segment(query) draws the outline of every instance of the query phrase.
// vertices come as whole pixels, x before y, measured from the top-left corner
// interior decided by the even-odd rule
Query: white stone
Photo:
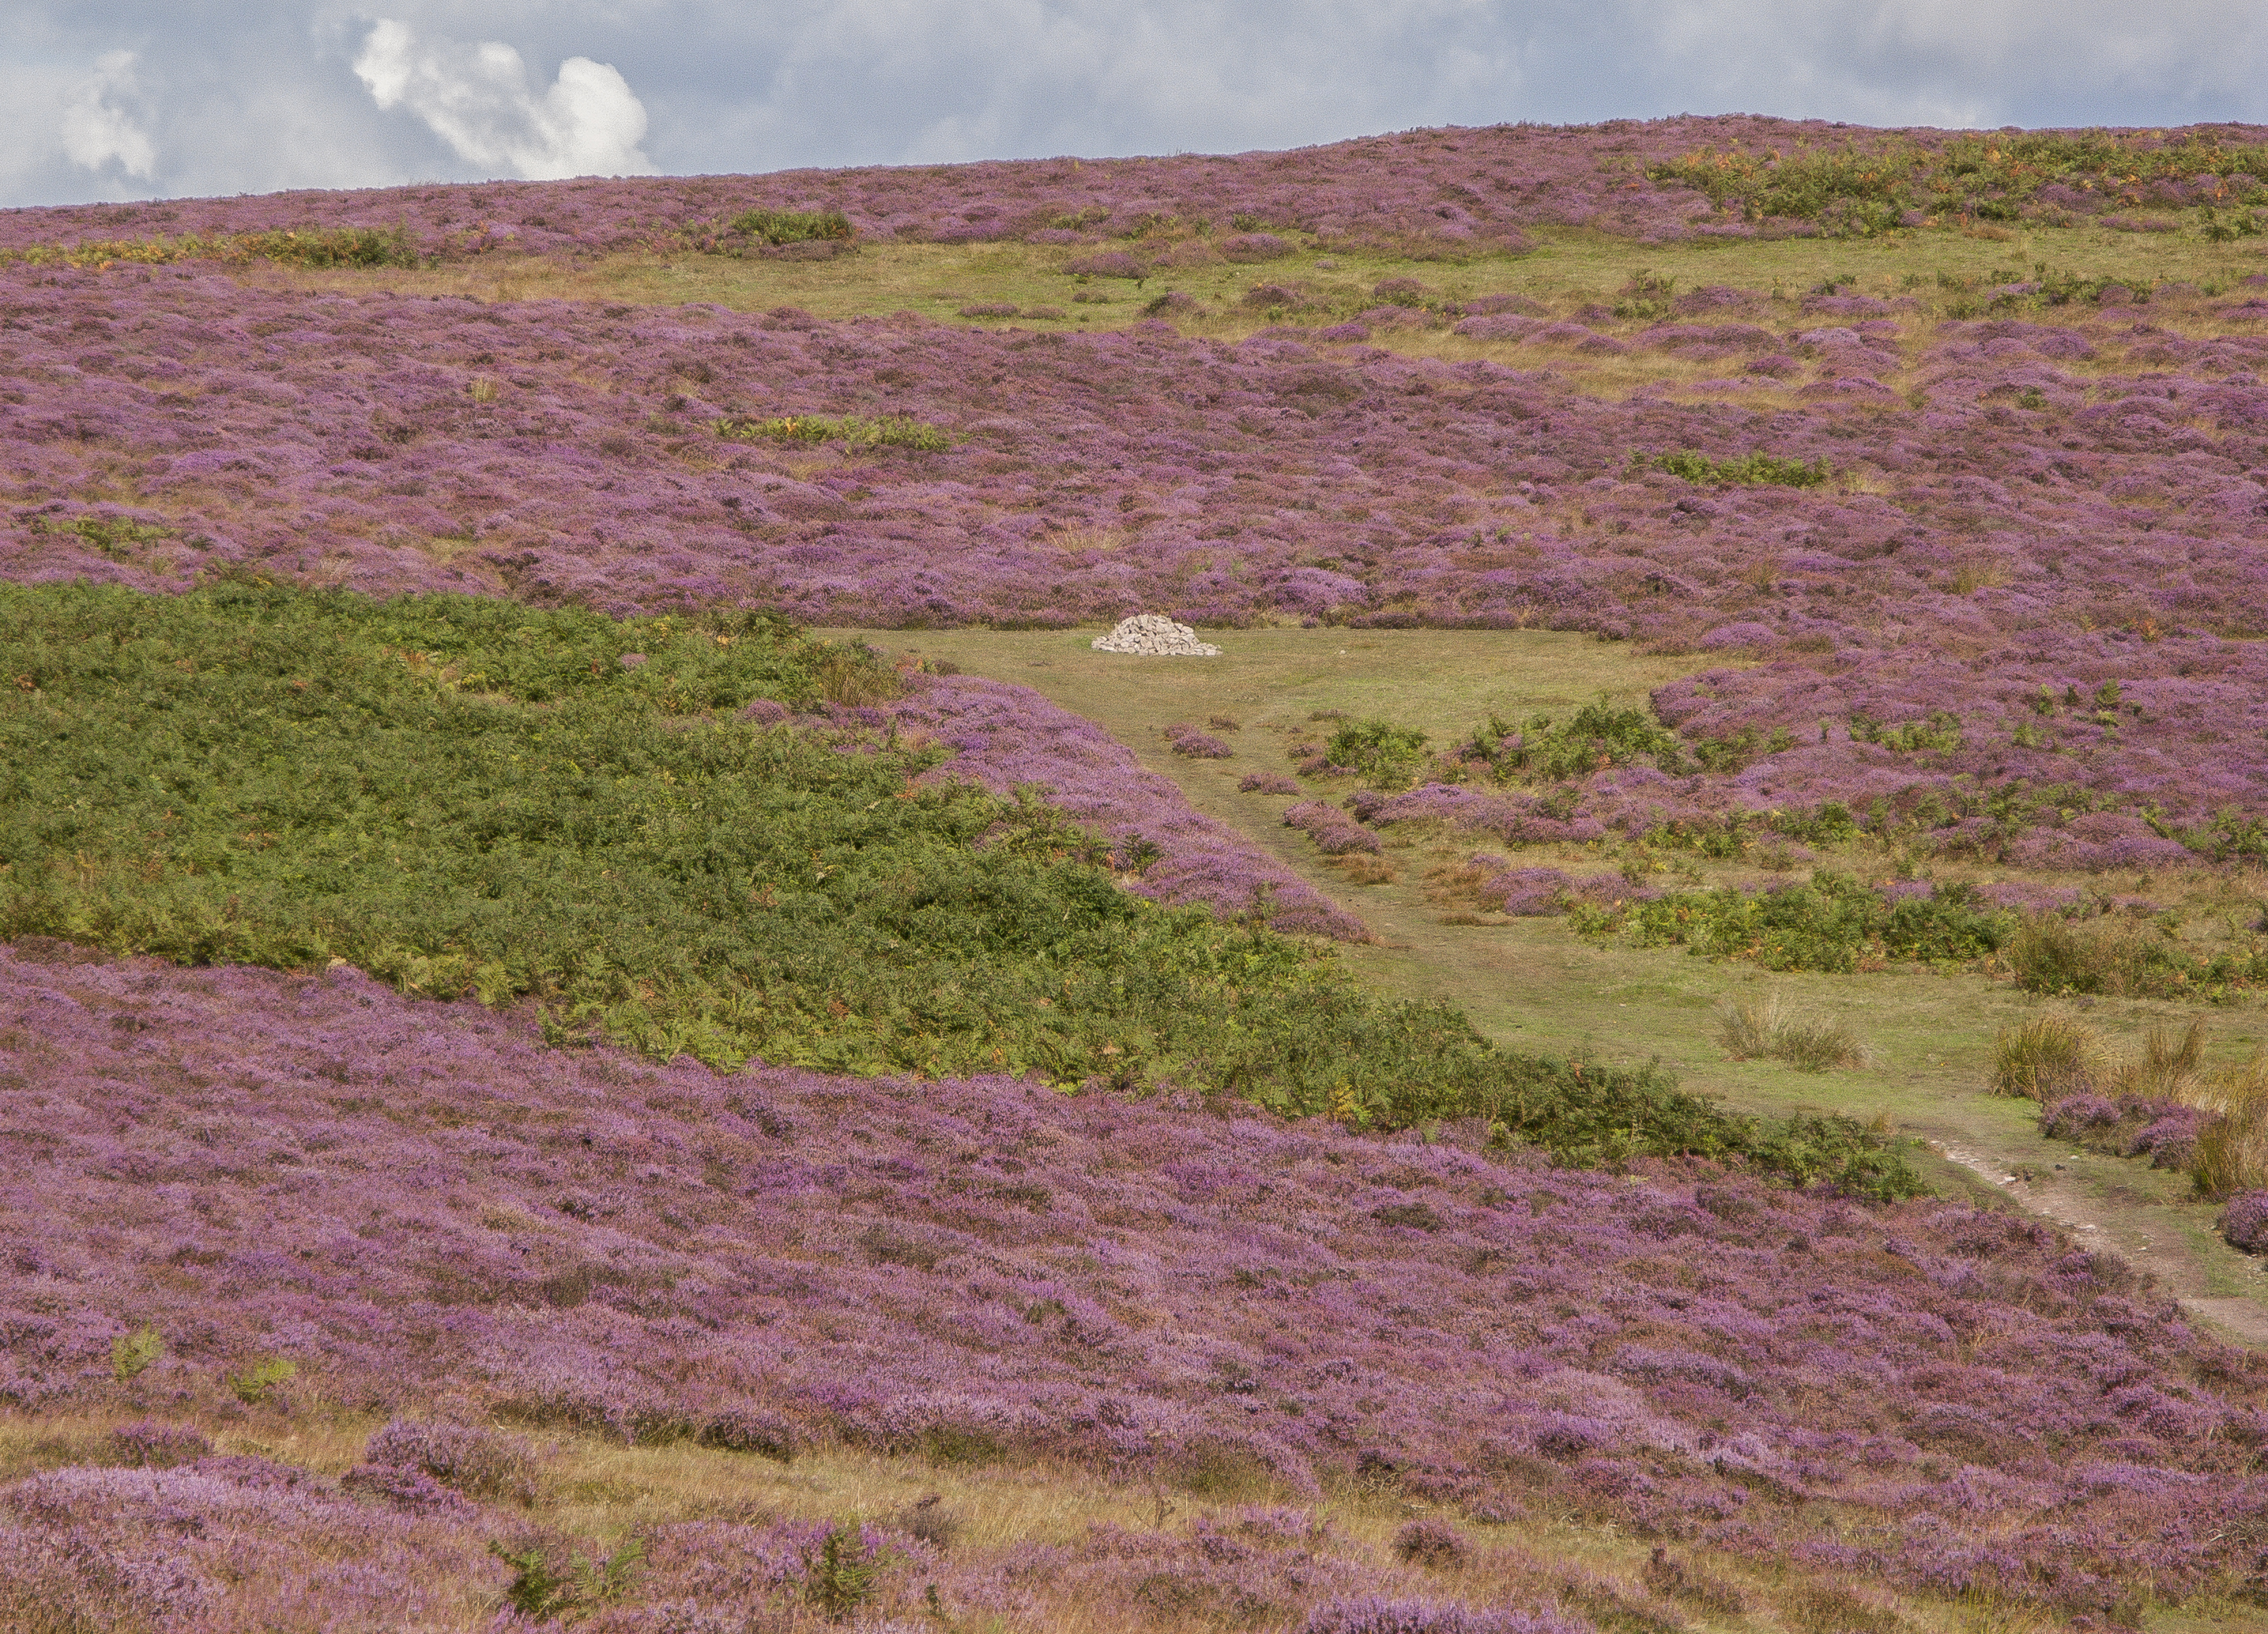
[[[1220,647],[1200,640],[1193,629],[1160,615],[1144,614],[1123,619],[1107,636],[1095,638],[1090,645],[1098,651],[1156,656],[1219,656]]]

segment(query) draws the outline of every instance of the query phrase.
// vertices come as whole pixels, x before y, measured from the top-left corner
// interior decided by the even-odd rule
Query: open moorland
[[[1291,153],[407,189],[0,212],[0,1621],[29,1629],[1282,1630],[1310,1634],[2234,1630],[2268,1616],[2268,129],[1957,133],[1695,119],[1409,133]],[[1145,611],[1196,625],[1219,657],[1129,657],[1091,643]]]

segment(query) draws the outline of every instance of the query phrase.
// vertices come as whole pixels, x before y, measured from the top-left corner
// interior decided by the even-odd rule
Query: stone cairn
[[[1193,629],[1157,614],[1137,615],[1119,622],[1108,635],[1094,639],[1090,645],[1098,651],[1155,656],[1219,656],[1222,649],[1200,640]]]

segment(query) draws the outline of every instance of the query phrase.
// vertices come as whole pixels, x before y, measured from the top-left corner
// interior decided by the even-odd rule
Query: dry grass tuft
[[[2167,1027],[2153,1027],[2146,1036],[2142,1053],[2121,1064],[2110,1077],[2110,1087],[2117,1095],[2154,1100],[2177,1100],[2191,1105],[2207,1105],[2201,1097],[2211,1093],[2202,1070],[2207,1028],[2202,1018],[2197,1018],[2177,1039]]]
[[[1730,1005],[1719,1012],[1718,1035],[1720,1043],[1734,1059],[1778,1058],[1805,1071],[1860,1068],[1868,1064],[1868,1050],[1845,1022],[1798,1017],[1788,1012],[1777,995],[1764,1001]]]
[[[2199,1193],[2220,1201],[2239,1191],[2268,1188],[2268,1050],[2257,1050],[2249,1060],[2213,1074],[2197,1084],[2184,1099],[2205,1110],[2220,1114],[2220,1120],[2198,1132],[2191,1173]]]
[[[2032,1099],[2045,1103],[2091,1086],[2105,1072],[2110,1058],[2102,1036],[2092,1028],[2067,1016],[2042,1015],[2000,1030],[1995,1038],[1992,1088],[1996,1093]]]

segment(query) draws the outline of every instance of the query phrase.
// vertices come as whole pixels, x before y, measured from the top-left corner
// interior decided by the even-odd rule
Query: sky
[[[736,173],[806,166],[1285,148],[1414,127],[1742,112],[1884,124],[2073,126],[2268,121],[2268,5],[2255,0],[375,0],[377,10],[287,0],[8,0],[0,51],[0,206],[591,173]]]

